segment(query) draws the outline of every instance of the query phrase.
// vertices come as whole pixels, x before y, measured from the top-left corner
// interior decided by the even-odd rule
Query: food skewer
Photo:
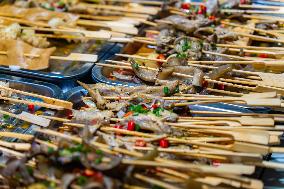
[[[94,63],[95,62],[97,61],[97,55],[87,54],[76,53],[72,53],[67,56],[50,56],[50,59],[58,60],[73,61],[90,62]],[[24,53],[24,56],[32,58],[38,58],[41,56],[37,54],[32,54]],[[0,55],[7,55],[7,52],[5,51],[0,51]]]

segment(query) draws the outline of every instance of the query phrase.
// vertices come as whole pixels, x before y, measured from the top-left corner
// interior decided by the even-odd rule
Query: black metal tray
[[[50,60],[50,65],[49,69],[37,71],[25,69],[21,69],[16,71],[12,71],[9,67],[5,66],[0,66],[0,73],[18,76],[53,83],[61,87],[65,91],[78,85],[74,82],[79,79],[85,78],[89,78],[91,80],[90,76],[92,67],[93,67],[94,63],[75,62],[69,61],[62,61]],[[53,55],[59,55],[64,56],[72,52],[77,53],[81,53],[98,54],[98,62],[114,45],[115,47],[116,43],[107,43],[99,42],[102,44],[98,44],[98,42],[90,41],[86,43],[82,43],[75,45],[67,45],[69,50],[65,52],[63,47],[59,48]],[[57,47],[61,43],[57,42]]]
[[[0,81],[7,81],[9,82],[9,86],[14,89],[30,92],[46,96],[50,97],[59,98],[64,98],[63,94],[61,90],[58,86],[46,82],[38,81],[30,79],[23,78],[15,76],[12,76],[4,74],[0,74]]]

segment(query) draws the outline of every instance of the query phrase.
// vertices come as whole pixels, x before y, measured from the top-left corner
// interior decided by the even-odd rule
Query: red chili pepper
[[[213,160],[212,163],[213,166],[216,167],[220,166],[221,164],[222,163],[218,160]]]
[[[217,18],[213,15],[212,15],[207,18],[210,20],[215,21],[216,19]]]
[[[259,54],[259,57],[262,58],[268,58],[269,57],[268,54]]]
[[[204,5],[200,5],[200,9],[201,9],[203,14],[205,14],[207,10],[207,7]]]
[[[123,126],[121,125],[115,125],[114,128],[119,129],[123,129]],[[122,136],[122,134],[118,132],[116,132],[117,137],[118,136]]]
[[[146,105],[143,104],[141,105],[144,110],[147,110],[148,109]]]
[[[102,181],[103,183],[103,174],[100,172],[95,172],[94,176],[93,177],[96,181],[101,183]]]
[[[28,107],[28,111],[30,112],[34,112],[35,111],[35,107],[34,104],[29,104]]]
[[[84,175],[88,177],[94,176],[95,174],[95,172],[93,170],[87,169],[84,171]]]
[[[135,142],[135,146],[142,147],[146,147],[147,144],[146,143],[143,139],[137,139]]]
[[[201,8],[200,8],[197,13],[198,14],[200,15],[204,13],[203,12]]]
[[[115,125],[114,128],[121,129],[124,127],[121,125]]]
[[[127,130],[132,131],[136,130],[135,129],[135,125],[134,121],[130,120],[132,121],[128,121],[127,128]]]
[[[189,3],[182,3],[181,8],[184,9],[189,10],[191,6]]]
[[[164,148],[168,148],[169,146],[169,141],[166,139],[161,139],[159,142],[160,147]]]
[[[222,84],[218,84],[218,89],[220,90],[224,90],[225,88],[226,87]]]
[[[152,107],[154,109],[156,109],[160,106],[157,104],[153,104]]]
[[[202,83],[202,87],[207,88],[208,86],[208,81],[204,80]]]
[[[165,60],[165,56],[163,54],[159,54],[156,59],[158,59]],[[163,62],[157,62],[159,66],[162,66]]]

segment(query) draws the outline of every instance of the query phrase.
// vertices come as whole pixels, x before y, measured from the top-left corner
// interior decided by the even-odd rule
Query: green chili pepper
[[[164,93],[167,97],[170,93],[170,91],[168,87],[164,87],[163,90]]]

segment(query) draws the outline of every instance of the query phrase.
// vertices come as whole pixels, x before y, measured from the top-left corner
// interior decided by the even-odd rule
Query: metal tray
[[[62,61],[50,60],[50,67],[45,70],[36,71],[32,70],[22,69],[16,71],[12,71],[9,67],[5,66],[0,66],[0,73],[12,75],[44,81],[48,82],[53,83],[63,88],[63,90],[67,90],[78,85],[74,82],[78,79],[85,78],[91,74],[91,70],[94,64],[94,63],[75,62],[69,61]],[[98,61],[102,58],[109,49],[116,45],[115,43],[107,43],[91,41],[74,45],[75,44],[68,44],[62,45],[61,41],[57,41],[56,46],[58,47],[54,55],[66,56],[68,54],[72,52],[81,53],[98,54]]]
[[[8,75],[4,74],[0,74],[0,81],[8,81],[10,85],[10,87],[14,89],[21,90],[38,94],[43,95],[50,97],[59,98],[64,98],[63,94],[60,88],[57,86],[56,85],[45,82],[29,79],[13,76]]]
[[[57,86],[56,85],[44,82],[27,79],[19,77],[1,74],[0,75],[0,81],[8,81],[11,88],[24,91],[51,97],[64,99],[64,96],[61,89]],[[21,123],[17,123],[17,126],[19,126],[8,131],[11,131],[19,133],[24,133],[33,134],[33,128],[38,127],[38,126],[32,124],[28,124],[27,127],[21,127],[22,125]],[[5,109],[9,108],[10,105],[4,105],[0,107],[2,108],[0,109]],[[9,138],[4,138],[8,141],[13,141],[17,139]],[[36,100],[36,98],[31,97],[28,99],[35,100]],[[55,114],[56,112],[49,111],[49,113],[53,113]],[[2,127],[1,130],[3,130]]]

